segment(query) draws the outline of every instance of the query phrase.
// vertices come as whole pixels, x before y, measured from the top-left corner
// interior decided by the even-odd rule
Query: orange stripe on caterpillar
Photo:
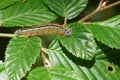
[[[16,36],[36,36],[48,34],[57,34],[65,36],[70,36],[71,34],[71,30],[70,29],[61,27],[61,25],[54,24],[50,24],[48,25],[44,25],[39,27],[27,28],[17,30],[15,33]]]

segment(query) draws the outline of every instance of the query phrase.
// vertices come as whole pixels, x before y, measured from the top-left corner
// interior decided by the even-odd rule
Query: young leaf
[[[119,80],[120,78],[120,69],[116,63],[116,65],[114,64],[112,63],[114,62],[110,63],[109,61],[105,60],[101,60],[95,59],[95,61],[81,61],[78,59],[71,57],[66,56],[60,49],[59,43],[57,42],[53,42],[51,45],[49,51],[48,49],[48,54],[51,62],[54,66],[58,67],[62,67],[68,70],[68,69],[71,70],[78,72],[83,79],[84,80]],[[115,60],[116,58],[112,55],[111,54],[112,59],[114,57]],[[117,61],[120,63],[120,60],[118,60]],[[117,57],[119,57],[118,59],[120,58],[120,56]]]
[[[42,67],[40,68],[41,67],[37,68],[31,71],[29,77],[28,75],[28,80],[82,80],[80,76],[81,75],[79,75],[74,71],[67,70],[63,68],[44,68]]]
[[[71,37],[61,37],[57,38],[61,41],[60,42],[62,45],[63,46],[71,53],[77,57],[79,57],[86,60],[92,60],[94,58],[94,54],[96,50],[96,45],[92,35],[91,32],[87,31],[89,30],[82,24],[77,22],[75,23],[73,23],[69,25],[72,29],[72,33]]]
[[[4,10],[2,10],[0,15],[3,15],[1,16],[0,16],[1,18],[0,17],[1,21],[0,19],[1,22],[0,22],[2,26],[28,26],[39,25],[47,23],[56,19],[56,15],[52,13],[52,12],[48,10],[46,6],[43,4],[42,0],[34,0],[36,1],[32,0],[29,0],[24,3],[21,1],[20,1],[16,3],[12,6]]]
[[[100,41],[105,44],[112,48],[114,48],[112,47],[120,49],[120,28],[117,28],[105,26],[98,24],[95,23],[88,26],[88,27],[92,32],[95,38],[99,41]]]
[[[9,6],[14,3],[18,1],[21,1],[19,0],[0,0],[0,9],[2,9],[8,6]]]
[[[35,37],[27,38],[29,37],[14,37],[9,43],[7,47],[7,49],[5,55],[5,67],[6,71],[10,78],[10,80],[20,80],[27,72],[28,71],[29,71],[32,65],[35,61],[38,56],[39,56],[41,44],[41,40],[39,38]]]
[[[87,4],[87,0],[44,0],[45,4],[52,10],[57,14],[60,16],[65,17],[68,19],[70,19],[74,18],[78,15],[79,15],[81,11],[85,8]]]

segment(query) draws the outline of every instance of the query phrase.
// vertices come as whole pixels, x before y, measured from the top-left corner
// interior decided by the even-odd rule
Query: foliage
[[[87,4],[87,0],[72,0],[72,3],[71,0],[44,0],[45,4],[47,4],[47,6],[57,14],[60,16],[64,17],[68,19],[70,19],[74,18],[78,15],[79,15],[80,12],[85,8]]]
[[[34,3],[32,0],[28,0],[28,1],[24,3],[21,1],[20,1],[5,9],[1,11],[1,16],[2,14],[0,22],[2,26],[8,27],[12,26],[10,27],[17,26],[28,26],[39,25],[43,24],[48,23],[51,21],[56,19],[56,15],[49,11],[46,7],[42,2],[42,0],[36,0]]]
[[[119,80],[120,78],[120,59],[119,61],[120,56],[119,51],[120,53],[120,28],[119,30],[120,22],[120,15],[118,15],[114,17],[104,21],[98,22],[93,22],[87,25],[86,25],[81,22],[73,22],[69,23],[65,26],[61,26],[64,28],[71,29],[72,34],[68,37],[59,35],[50,35],[46,36],[51,38],[47,38],[47,40],[44,36],[34,36],[30,37],[24,36],[16,36],[12,38],[9,42],[5,52],[5,60],[4,62],[0,61],[0,80],[20,80],[24,78],[26,80]],[[0,26],[7,27],[18,27],[39,26],[37,25],[42,26],[41,25],[55,22],[60,24],[62,22],[58,19],[64,18],[70,20],[78,16],[85,8],[87,6],[88,0],[34,0],[26,0],[25,2],[21,0],[1,0],[0,7]],[[45,47],[44,45],[46,41],[50,41],[50,44],[46,44],[48,48],[43,48]],[[37,62],[41,63],[38,59],[42,59],[42,64],[38,65],[34,64]]]
[[[39,38],[35,37],[33,37],[29,39],[28,37],[24,37],[20,38],[21,37],[16,37],[12,39],[11,40],[7,48],[5,56],[5,61],[6,73],[7,71],[8,75],[12,75],[10,77],[10,79],[14,80],[18,80],[23,76],[25,76],[25,74],[29,69],[30,71],[30,68],[35,61],[39,54],[40,53],[41,41]]]
[[[21,1],[19,0],[0,0],[1,4],[0,2],[0,9],[2,9],[9,6],[14,3],[18,1]]]

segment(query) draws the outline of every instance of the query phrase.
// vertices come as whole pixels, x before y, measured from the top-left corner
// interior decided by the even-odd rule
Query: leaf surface
[[[32,65],[36,60],[36,59],[39,55],[41,46],[41,40],[39,38],[35,37],[27,38],[29,37],[13,37],[15,38],[11,39],[7,47],[7,49],[5,55],[5,67],[6,71],[9,76],[11,80],[19,80],[23,77],[24,77],[27,72],[28,71],[30,70]]]
[[[2,9],[9,6],[14,3],[18,1],[21,1],[19,0],[0,0],[0,9]]]
[[[70,56],[66,53],[63,53],[59,45],[59,43],[60,42],[56,41],[51,44],[47,53],[49,56],[49,58],[52,64],[57,67],[62,67],[67,69],[68,70],[72,70],[78,72],[83,79],[84,80],[119,80],[120,78],[120,70],[119,66],[120,60],[119,61],[120,56],[117,56],[117,53],[116,56],[110,55],[108,56],[111,57],[111,58],[110,61],[109,60],[96,59],[92,61],[87,61],[75,58],[74,56]],[[118,59],[117,62],[118,63],[110,62],[111,61],[112,61],[114,60],[111,60],[112,59],[114,59],[115,62],[116,57]],[[100,55],[104,53],[100,52],[97,54],[101,53]],[[111,50],[110,48],[109,50]],[[106,58],[108,58],[107,56]]]
[[[70,37],[61,37],[61,36],[57,39],[59,39],[61,44],[63,45],[61,46],[64,46],[67,50],[68,51],[74,55],[74,56],[87,60],[92,60],[94,58],[94,54],[96,50],[96,45],[91,32],[82,24],[77,22],[75,23],[73,23],[68,26],[71,28],[72,34]]]
[[[5,66],[3,62],[0,60],[0,80],[9,80],[8,76],[7,75],[5,70]]]
[[[120,49],[120,44],[119,46],[120,42],[120,28],[116,28],[107,26],[105,26],[98,24],[94,23],[88,26],[88,27],[92,32],[95,38],[99,41],[100,41],[105,44],[112,48],[115,48]]]
[[[63,68],[46,68],[41,67],[37,68],[31,71],[30,75],[28,76],[28,80],[82,80],[80,76],[81,75],[79,75],[74,71],[70,71]]]
[[[43,24],[48,23],[56,19],[56,15],[54,14],[49,10],[48,9],[43,3],[42,0],[34,0],[36,1],[32,0],[29,0],[24,3],[21,1],[20,1],[16,3],[10,7],[4,10],[2,10],[0,15],[3,15],[1,16],[0,17],[1,17],[0,20],[1,25],[6,27],[9,26],[28,26],[39,25]]]
[[[57,14],[60,16],[64,17],[68,19],[70,19],[74,18],[78,15],[79,15],[81,11],[84,11],[82,10],[86,7],[87,3],[87,0],[44,0],[45,4],[52,10]]]
[[[118,15],[114,17],[107,20],[100,22],[96,22],[100,25],[107,26],[115,28],[120,28],[120,15]]]

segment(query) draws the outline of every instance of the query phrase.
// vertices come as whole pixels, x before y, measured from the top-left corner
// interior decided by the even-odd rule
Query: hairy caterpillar
[[[44,25],[39,27],[27,28],[20,29],[15,32],[15,35],[18,36],[36,36],[48,34],[57,34],[65,36],[70,36],[71,34],[71,30],[70,29],[61,27],[61,25],[55,24],[47,24],[49,25]]]

